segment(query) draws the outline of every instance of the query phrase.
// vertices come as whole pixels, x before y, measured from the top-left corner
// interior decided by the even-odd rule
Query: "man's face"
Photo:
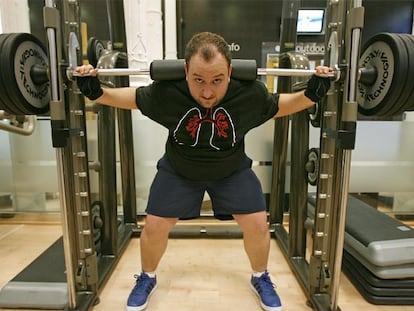
[[[190,60],[189,64],[185,64],[186,77],[190,92],[193,98],[204,108],[210,108],[218,104],[222,100],[226,93],[230,79],[231,71],[231,66],[228,66],[227,62],[223,55],[218,52],[214,57],[207,62],[198,54],[194,55]]]

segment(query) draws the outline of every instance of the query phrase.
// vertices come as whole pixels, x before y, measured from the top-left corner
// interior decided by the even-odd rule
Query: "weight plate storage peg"
[[[30,34],[26,33],[12,33],[2,37],[0,44],[1,57],[0,58],[0,80],[1,108],[10,114],[40,115],[46,114],[49,110],[50,92],[49,83],[49,79],[47,75],[48,59],[44,45],[37,38]]]
[[[379,33],[368,40],[364,46],[360,59],[359,64],[362,74],[358,85],[357,100],[359,108],[359,112],[364,115],[372,115],[383,116],[395,113],[395,105],[399,105],[400,101],[404,100],[408,97],[407,92],[411,92],[411,87],[406,87],[413,82],[407,80],[409,69],[409,53],[403,42],[396,34],[386,33]]]

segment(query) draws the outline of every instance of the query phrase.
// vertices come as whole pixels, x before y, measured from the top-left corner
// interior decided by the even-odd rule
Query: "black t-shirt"
[[[218,180],[226,177],[246,166],[246,159],[244,138],[248,131],[262,124],[274,116],[278,110],[278,95],[269,93],[261,81],[241,81],[232,79],[226,94],[222,101],[211,109],[202,108],[192,97],[185,80],[173,81],[157,81],[148,86],[137,88],[136,95],[137,105],[144,115],[167,128],[169,133],[166,145],[166,155],[175,171],[180,175],[192,180]]]

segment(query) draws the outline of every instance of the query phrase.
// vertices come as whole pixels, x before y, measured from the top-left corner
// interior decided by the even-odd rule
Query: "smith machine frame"
[[[53,146],[56,150],[60,203],[62,211],[63,245],[67,284],[67,310],[86,310],[97,301],[99,289],[114,267],[128,239],[135,233],[139,233],[136,222],[136,200],[131,113],[125,110],[119,111],[109,107],[96,107],[98,114],[98,139],[106,143],[99,144],[99,202],[94,204],[91,195],[87,143],[85,103],[76,85],[67,78],[65,69],[74,67],[82,61],[78,40],[81,36],[80,18],[78,2],[73,0],[61,1],[45,0],[44,23],[47,32],[51,97],[50,110]],[[270,228],[306,294],[310,305],[317,310],[339,311],[337,303],[344,237],[351,154],[354,147],[357,115],[356,89],[358,78],[359,47],[364,18],[364,11],[360,0],[327,0],[327,27],[325,43],[326,51],[324,62],[340,71],[341,75],[333,82],[327,96],[319,105],[322,112],[321,123],[319,170],[315,213],[312,220],[308,215],[308,187],[305,175],[305,160],[309,145],[309,124],[306,111],[291,116],[291,179],[289,201],[289,231],[283,227],[283,216],[285,208],[285,179],[289,125],[289,118],[278,119],[275,124],[272,186],[269,205],[269,216]],[[283,4],[281,40],[281,53],[294,50],[296,35],[296,14],[301,0],[285,0]],[[123,219],[118,216],[116,193],[115,113],[117,114],[122,183]],[[102,69],[126,66],[125,58],[115,53],[110,57],[102,57]],[[278,92],[290,92],[292,87],[289,78],[279,77]],[[311,224],[312,247],[306,247],[307,233],[307,224]],[[109,85],[124,86],[129,83],[124,80],[108,81]],[[111,59],[117,59],[117,64],[111,63]]]
[[[270,226],[290,265],[307,296],[308,302],[314,309],[324,311],[328,310],[335,311],[340,310],[337,303],[344,239],[345,221],[349,183],[351,152],[354,147],[358,106],[356,102],[356,93],[360,39],[364,21],[364,9],[361,5],[361,0],[327,0],[327,24],[324,63],[341,70],[341,80],[333,82],[325,100],[320,104],[322,113],[321,122],[319,172],[317,184],[317,196],[314,217],[310,222],[308,216],[308,187],[305,175],[305,160],[309,145],[309,123],[305,112],[298,113],[291,117],[291,174],[289,202],[289,230],[283,227],[283,216],[285,208],[285,179],[289,121],[286,117],[276,121],[273,166],[273,180],[270,198]],[[292,50],[296,39],[294,32],[288,30],[295,27],[296,20],[292,19],[300,3],[295,1],[285,1],[282,14],[281,51]],[[308,247],[309,255],[306,248],[307,222],[312,224],[311,233],[313,244]],[[279,77],[279,92],[289,90],[288,83]]]
[[[122,183],[123,218],[121,225],[117,209],[117,201],[115,139],[115,110],[108,107],[98,108],[98,139],[106,143],[100,144],[99,157],[100,166],[99,182],[100,204],[93,206],[90,191],[85,110],[84,101],[74,82],[65,79],[65,68],[73,67],[82,62],[78,41],[81,36],[79,5],[77,1],[60,1],[46,0],[44,10],[44,22],[47,33],[50,70],[51,95],[50,110],[53,146],[56,150],[60,199],[62,214],[63,238],[68,290],[68,310],[86,310],[96,302],[98,290],[113,269],[126,243],[136,228],[136,201],[132,135],[132,125],[130,111],[117,111],[119,135]],[[94,240],[97,224],[92,221],[96,219],[102,219],[99,252],[98,254]]]

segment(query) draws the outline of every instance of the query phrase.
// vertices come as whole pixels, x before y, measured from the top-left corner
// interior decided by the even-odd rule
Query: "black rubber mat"
[[[369,302],[373,304],[380,305],[414,305],[414,297],[389,296],[381,296],[375,295],[369,292],[368,292],[366,288],[361,280],[353,276],[353,272],[348,270],[344,269],[344,272],[351,282],[357,289],[362,296]]]
[[[366,269],[354,258],[348,253],[344,251],[342,270],[352,283],[366,300],[371,303],[381,305],[414,305],[414,279],[382,280],[371,274],[371,272]],[[374,283],[381,286],[374,286],[373,283]]]
[[[413,297],[414,295],[414,278],[385,279],[379,278],[368,269],[364,265],[360,263],[360,261],[351,254],[344,249],[343,258],[344,262],[344,266],[352,270],[359,274],[364,280],[373,287],[380,288],[389,288],[408,289],[413,290]]]
[[[40,255],[29,265],[16,276],[12,281],[17,282],[43,282],[47,283],[52,282],[66,282],[67,280],[65,272],[65,264],[63,246],[63,239],[59,238],[58,240],[54,242],[51,246]]]

